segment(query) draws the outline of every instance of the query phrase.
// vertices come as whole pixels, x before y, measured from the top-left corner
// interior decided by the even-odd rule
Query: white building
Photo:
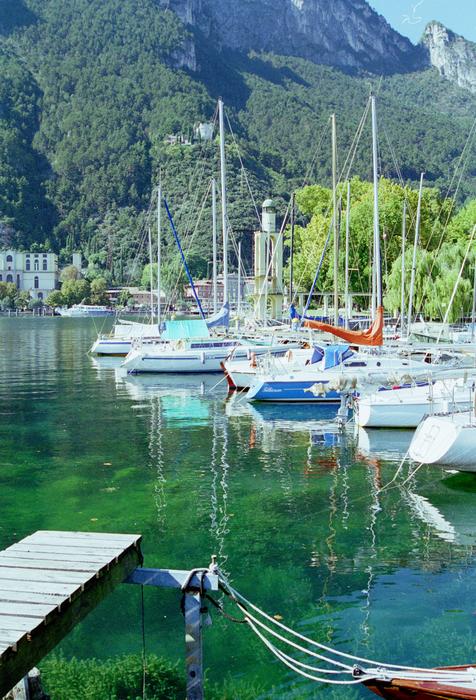
[[[58,255],[51,253],[42,253],[20,252],[10,250],[0,251],[0,281],[14,283],[20,291],[28,291],[33,299],[45,300],[50,292],[58,288],[59,284],[58,263]]]

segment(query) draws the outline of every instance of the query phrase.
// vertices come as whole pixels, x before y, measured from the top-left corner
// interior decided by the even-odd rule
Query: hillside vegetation
[[[331,112],[338,114],[340,163],[344,161],[371,89],[380,91],[379,107],[382,175],[415,183],[424,169],[427,183],[445,192],[466,141],[476,109],[476,97],[444,81],[433,71],[387,77],[350,75],[297,58],[266,54],[241,54],[217,48],[204,37],[194,36],[199,69],[195,72],[182,68],[189,50],[190,32],[172,11],[160,8],[155,0],[3,0],[0,17],[0,245],[30,246],[35,241],[65,255],[80,247],[87,255],[102,254],[102,266],[112,282],[123,282],[132,275],[134,257],[145,257],[140,245],[151,195],[161,169],[164,188],[181,234],[192,253],[195,271],[203,271],[210,259],[211,218],[209,180],[218,174],[218,148],[216,142],[168,146],[163,139],[172,132],[190,135],[196,122],[213,119],[217,97],[223,96],[235,137],[228,136],[230,220],[237,238],[244,240],[243,250],[250,261],[252,232],[258,222],[248,189],[249,184],[258,205],[268,194],[278,199],[282,213],[291,191],[308,181],[329,185],[330,164],[327,122]],[[351,172],[367,180],[370,175],[370,137],[366,129]],[[474,149],[456,194],[460,203],[476,195]]]

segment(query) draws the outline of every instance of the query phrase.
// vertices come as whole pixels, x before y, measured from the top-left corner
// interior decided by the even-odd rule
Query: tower
[[[254,270],[255,282],[254,296],[255,308],[255,317],[260,320],[266,320],[268,313],[267,305],[269,300],[271,318],[281,319],[282,315],[283,289],[283,238],[276,228],[276,208],[272,199],[266,199],[262,206],[262,225],[260,231],[255,232]]]

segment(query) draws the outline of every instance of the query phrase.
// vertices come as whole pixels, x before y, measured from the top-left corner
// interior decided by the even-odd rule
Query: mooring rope
[[[272,654],[289,668],[300,675],[316,682],[339,685],[348,685],[359,684],[372,680],[388,680],[398,677],[407,676],[415,681],[428,681],[445,683],[474,684],[476,680],[476,669],[463,670],[426,668],[385,663],[339,651],[299,633],[288,627],[259,608],[232,587],[227,578],[218,568],[221,589],[232,599],[243,614],[243,619],[254,633]],[[294,658],[274,644],[267,635],[271,636],[299,652],[330,665],[330,669],[307,664]],[[264,619],[290,636],[320,650],[314,651],[288,638],[259,618]],[[337,679],[322,676],[349,674],[349,679]],[[340,660],[331,657],[336,655]]]

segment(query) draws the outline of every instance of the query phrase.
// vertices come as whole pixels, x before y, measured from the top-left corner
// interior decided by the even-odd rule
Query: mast
[[[237,287],[238,285],[237,294],[237,312],[239,317],[241,311],[241,299],[242,295],[241,290],[241,267],[242,263],[241,246],[241,240],[238,243],[238,264]]]
[[[294,264],[294,245],[295,223],[295,194],[293,191],[291,199],[291,238],[290,261],[290,276],[289,299],[289,303],[292,304],[293,302],[293,286],[294,278],[293,280],[294,272],[293,266]]]
[[[401,317],[400,321],[401,329],[401,333],[402,337],[404,336],[405,318],[405,259],[406,237],[406,212],[407,206],[406,199],[405,197],[403,205],[402,232],[402,254],[401,277]]]
[[[381,267],[380,245],[379,224],[379,205],[378,190],[379,184],[378,161],[378,133],[377,118],[376,97],[372,93],[371,98],[372,126],[373,173],[373,198],[374,204],[373,227],[374,255],[375,283],[375,295],[376,307],[375,311],[382,306],[382,290]]]
[[[473,291],[473,298],[472,313],[471,317],[472,321],[471,338],[471,342],[474,342],[475,332],[476,309],[476,260],[475,263],[474,268]]]
[[[217,298],[217,210],[216,187],[216,181],[214,177],[212,180],[212,218],[213,240],[213,312],[217,314],[217,305],[218,307]]]
[[[152,254],[152,237],[151,226],[149,222],[148,231],[149,258],[149,269],[150,291],[150,297],[151,319],[152,324],[154,320],[154,310],[153,293],[154,295],[153,288],[153,272],[152,259],[153,261]]]
[[[333,206],[333,226],[334,248],[334,292],[333,296],[334,302],[334,322],[337,327],[339,320],[339,306],[338,283],[338,265],[339,245],[338,236],[337,213],[337,143],[336,114],[331,114],[332,138],[332,184]]]
[[[410,336],[412,320],[413,301],[415,282],[417,258],[417,252],[420,232],[421,212],[421,207],[424,173],[421,173],[418,202],[415,233],[413,253],[410,286],[409,302],[407,318],[407,323],[408,327],[407,332],[407,336]]]
[[[226,181],[225,141],[223,102],[221,97],[218,102],[219,116],[220,144],[220,164],[221,186],[222,214],[223,255],[223,303],[228,303],[228,237],[227,214]]]
[[[158,329],[160,332],[161,318],[161,241],[162,233],[161,210],[162,190],[161,177],[159,181],[157,196],[157,302],[158,306],[157,311],[157,323]]]
[[[350,232],[350,213],[351,191],[350,183],[348,181],[347,186],[346,222],[345,249],[345,327],[349,329],[350,313],[349,284],[349,254]]]

